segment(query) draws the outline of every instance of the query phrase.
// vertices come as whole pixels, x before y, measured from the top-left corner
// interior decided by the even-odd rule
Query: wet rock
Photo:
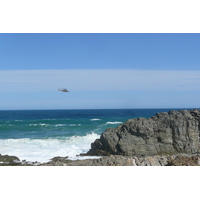
[[[19,158],[15,156],[3,155],[0,154],[0,166],[12,166],[21,165],[20,159]]]
[[[68,157],[69,156],[63,157],[58,156],[53,158],[48,162],[47,163],[43,163],[40,165],[51,166],[63,166],[64,164],[69,162]]]

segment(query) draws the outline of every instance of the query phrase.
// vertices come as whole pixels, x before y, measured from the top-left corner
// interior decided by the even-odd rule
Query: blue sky
[[[1,100],[0,109],[65,109],[110,108],[189,108],[200,107],[199,99],[200,97],[200,34],[130,34],[94,34],[71,34],[67,33],[57,34],[6,34],[0,33],[0,98]],[[69,93],[62,93],[57,90],[58,87],[68,88]]]

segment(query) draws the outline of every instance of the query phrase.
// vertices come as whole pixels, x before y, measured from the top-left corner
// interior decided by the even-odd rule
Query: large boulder
[[[200,133],[200,110],[196,109],[192,110],[185,110],[173,111],[158,113],[154,116],[148,119],[144,118],[131,119],[116,128],[110,128],[103,132],[100,139],[95,140],[95,142],[91,144],[91,148],[87,154],[88,155],[106,156],[110,155],[137,156],[171,155],[178,154],[178,153],[195,154],[199,153],[200,149],[199,137]]]

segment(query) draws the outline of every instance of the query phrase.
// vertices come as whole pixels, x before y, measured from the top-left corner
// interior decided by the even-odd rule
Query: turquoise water
[[[45,162],[56,156],[69,156],[70,159],[84,159],[76,156],[82,153],[86,153],[90,148],[90,144],[95,141],[106,128],[112,128],[116,127],[130,118],[134,118],[143,117],[148,118],[159,112],[166,112],[172,109],[102,109],[98,110],[34,110],[12,111],[0,111],[0,154],[4,155],[8,154],[18,156],[21,160]]]

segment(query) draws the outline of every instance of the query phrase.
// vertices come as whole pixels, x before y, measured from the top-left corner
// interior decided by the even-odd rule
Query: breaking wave
[[[117,122],[108,122],[105,124],[120,124],[124,122],[119,122],[115,121]]]
[[[69,155],[69,159],[75,160],[76,159],[86,159],[85,157],[81,157],[77,158],[77,156],[75,156],[81,153],[86,153],[90,148],[91,143],[95,141],[95,139],[99,138],[101,136],[97,134],[93,132],[93,133],[82,136],[62,137],[58,138],[38,139],[23,138],[19,139],[6,139],[0,140],[1,151],[0,153],[3,155],[7,155],[5,154],[17,156],[20,160],[25,160],[35,162],[33,161],[43,162],[47,162],[52,158],[58,156],[64,157]]]
[[[102,119],[93,118],[95,119],[91,119],[91,121],[98,121]]]

